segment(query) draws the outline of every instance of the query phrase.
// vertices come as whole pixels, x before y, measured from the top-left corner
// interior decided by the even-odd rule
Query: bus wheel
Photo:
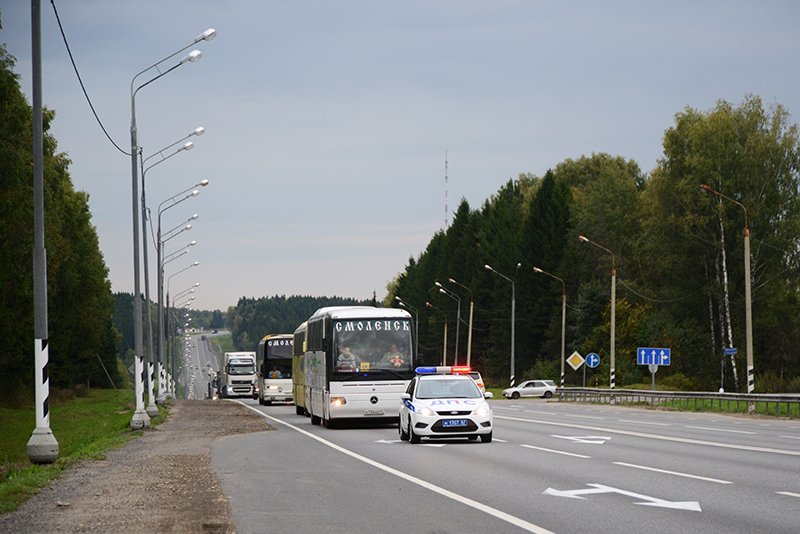
[[[311,417],[311,424],[314,425],[319,425],[321,421],[321,418],[312,414]]]
[[[304,408],[300,406],[295,405],[296,416],[297,415],[303,415],[304,413]]]
[[[332,429],[336,427],[336,423],[334,420],[330,419],[326,419],[324,420],[323,421],[323,426],[329,429]]]

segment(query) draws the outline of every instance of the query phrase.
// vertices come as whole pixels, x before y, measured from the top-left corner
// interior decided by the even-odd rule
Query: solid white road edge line
[[[501,511],[450,491],[418,478],[414,477],[351,451],[291,424],[264,413],[236,399],[239,404],[264,417],[286,426],[331,448],[358,460],[434,492],[507,522],[529,532],[537,534],[554,534],[553,532]]]

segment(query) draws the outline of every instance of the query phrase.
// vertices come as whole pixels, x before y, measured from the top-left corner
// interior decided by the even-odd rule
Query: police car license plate
[[[442,423],[443,427],[460,427],[467,426],[468,422],[467,420],[463,419],[458,419],[456,420],[443,420]]]
[[[385,415],[384,410],[365,410],[363,415],[368,416]]]

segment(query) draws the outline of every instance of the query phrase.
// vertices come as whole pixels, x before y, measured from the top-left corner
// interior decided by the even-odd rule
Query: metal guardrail
[[[800,417],[800,394],[753,394],[640,390],[620,389],[574,388],[559,388],[557,393],[559,401],[646,406],[656,409],[658,408],[678,410],[747,413],[770,416],[796,418]]]

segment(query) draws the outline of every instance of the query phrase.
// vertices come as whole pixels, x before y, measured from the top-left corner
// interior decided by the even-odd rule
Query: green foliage
[[[282,334],[293,333],[298,326],[312,315],[317,309],[327,306],[338,306],[371,305],[372,301],[358,301],[354,299],[336,297],[276,296],[269,298],[265,297],[258,299],[241,297],[236,307],[229,307],[226,316],[226,322],[231,333],[233,344],[239,351],[255,351],[260,340],[265,336],[271,334]]]
[[[48,332],[50,387],[63,388],[79,383],[108,387],[109,381],[103,368],[104,364],[114,382],[122,381],[116,362],[118,336],[112,324],[113,304],[107,270],[100,249],[97,234],[91,223],[87,193],[74,190],[68,171],[69,160],[65,154],[57,152],[57,143],[48,131],[55,114],[46,108],[43,113],[44,141],[45,244],[47,256]],[[4,344],[0,356],[0,403],[16,403],[27,398],[34,381],[33,354],[33,223],[32,112],[19,87],[19,76],[13,72],[14,60],[0,45],[0,192],[0,337]]]
[[[721,100],[712,111],[683,110],[664,136],[664,157],[648,177],[634,161],[601,153],[562,162],[542,177],[525,174],[507,183],[476,211],[463,200],[450,227],[436,234],[418,258],[410,258],[405,270],[389,285],[386,303],[396,307],[395,295],[419,310],[419,342],[427,364],[442,362],[444,314],[426,305],[427,301],[448,315],[448,362],[452,362],[456,332],[456,302],[438,293],[435,282],[446,284],[451,277],[472,290],[448,285],[465,302],[474,297],[474,316],[471,363],[492,385],[509,382],[512,287],[515,291],[515,361],[517,381],[561,368],[561,298],[565,290],[567,305],[565,352],[598,353],[601,367],[587,372],[587,385],[608,385],[610,366],[610,285],[612,271],[616,275],[615,368],[618,388],[643,383],[651,377],[645,367],[637,365],[635,351],[640,346],[664,346],[672,349],[672,366],[659,370],[659,382],[683,389],[718,389],[723,346],[741,346],[736,358],[726,361],[726,389],[733,389],[732,362],[738,369],[736,388],[745,384],[743,209],[714,195],[702,194],[699,186],[704,183],[746,206],[751,237],[755,366],[758,388],[768,391],[795,387],[800,369],[800,306],[796,239],[800,232],[800,152],[797,126],[788,122],[788,114],[779,104],[765,110],[759,98],[748,95],[739,107]],[[465,363],[467,325],[462,314],[458,346],[458,363]],[[584,373],[566,369],[566,384],[581,385]],[[513,284],[484,268],[485,263],[512,280]],[[532,271],[536,266],[564,282]],[[580,242],[578,235],[586,236],[592,243]]]
[[[80,396],[74,391],[55,396],[51,408],[51,429],[59,445],[59,455],[54,463],[46,465],[31,465],[27,457],[27,443],[35,426],[35,413],[33,409],[10,409],[0,408],[0,428],[4,429],[0,436],[0,513],[12,510],[68,468],[85,459],[102,459],[105,451],[120,447],[139,434],[130,430],[130,422],[135,407],[133,391],[85,389],[85,395]],[[161,415],[151,419],[151,425],[156,426],[164,421]]]

